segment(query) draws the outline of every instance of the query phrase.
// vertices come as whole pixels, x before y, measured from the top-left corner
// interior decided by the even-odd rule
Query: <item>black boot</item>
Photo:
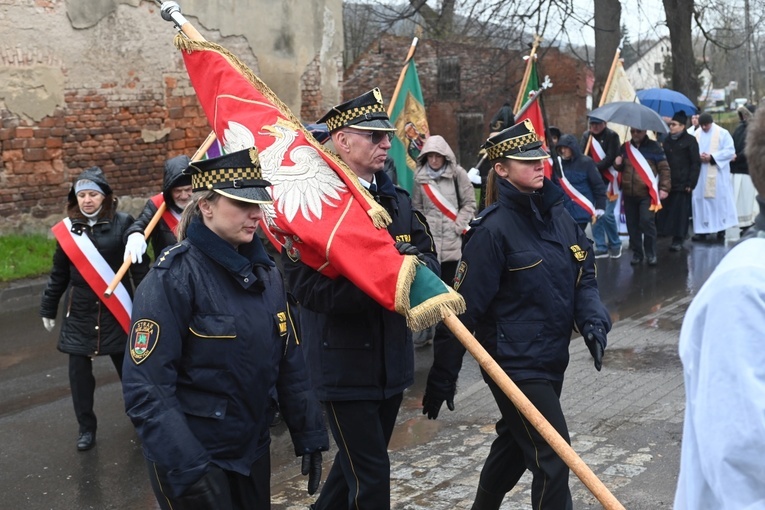
[[[477,490],[476,497],[471,510],[499,510],[499,509],[504,498],[504,494],[498,495],[493,494],[486,491],[479,486]]]

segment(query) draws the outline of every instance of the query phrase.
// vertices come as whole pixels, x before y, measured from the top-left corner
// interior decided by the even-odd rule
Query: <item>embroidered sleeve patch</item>
[[[569,247],[575,259],[579,262],[581,262],[585,260],[587,256],[587,251],[583,250],[579,245],[576,244]]]
[[[130,354],[133,362],[137,365],[146,360],[153,351],[158,342],[160,329],[158,324],[152,320],[144,319],[139,319],[133,325],[129,336]]]
[[[461,261],[458,267],[454,278],[453,285],[454,291],[458,291],[461,284],[463,282],[467,272],[468,267],[466,261]]]

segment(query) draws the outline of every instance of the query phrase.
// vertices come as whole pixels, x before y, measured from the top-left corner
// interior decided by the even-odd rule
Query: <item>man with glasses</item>
[[[384,308],[343,277],[331,279],[290,257],[286,249],[283,255],[285,277],[290,291],[299,301],[303,347],[313,384],[318,397],[323,403],[338,451],[319,497],[313,507],[318,510],[367,509],[390,509],[390,463],[387,450],[405,388],[413,383],[414,362],[412,337],[403,316]],[[391,216],[393,222],[387,227],[392,242],[402,254],[415,255],[438,275],[439,265],[425,217],[413,209],[408,192],[394,186],[384,171],[385,161],[395,129],[389,121],[379,89],[375,89],[333,108],[318,122],[327,124],[335,152]],[[364,260],[364,264],[374,273],[375,260]]]
[[[614,212],[618,203],[618,174],[613,167],[614,160],[619,154],[620,140],[618,134],[609,128],[604,120],[594,117],[589,117],[589,131],[584,134],[580,146],[584,148],[588,147],[588,140],[590,140],[589,149],[586,154],[594,160],[606,186],[607,198],[605,213],[591,226],[595,244],[595,258],[620,258],[622,251],[622,244],[619,236],[616,219]]]
[[[671,185],[670,169],[661,146],[655,141],[648,138],[646,131],[638,128],[630,128],[631,139],[623,144],[617,157],[614,162],[614,167],[622,174],[622,192],[624,201],[625,217],[629,238],[630,248],[633,252],[631,265],[638,265],[645,259],[649,266],[657,266],[656,242],[657,234],[655,219],[655,212],[661,209],[661,200],[667,198]]]
[[[687,116],[683,110],[674,114],[669,123],[670,134],[664,139],[663,148],[670,168],[671,178],[671,189],[666,200],[662,202],[662,209],[658,212],[656,217],[658,234],[672,236],[672,240],[669,250],[675,252],[680,251],[688,234],[690,221],[692,193],[697,183],[701,164],[698,144],[695,138],[686,131]]]

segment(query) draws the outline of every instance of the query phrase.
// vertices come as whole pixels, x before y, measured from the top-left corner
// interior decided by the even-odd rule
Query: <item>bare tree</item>
[[[598,104],[604,88],[613,59],[621,38],[620,32],[621,6],[619,0],[594,0],[595,56],[595,83],[593,93],[594,104]]]
[[[672,83],[673,89],[685,95],[695,102],[700,92],[699,78],[697,72],[696,59],[694,55],[691,28],[692,15],[694,6],[694,0],[663,0],[666,20],[670,36],[672,63]]]

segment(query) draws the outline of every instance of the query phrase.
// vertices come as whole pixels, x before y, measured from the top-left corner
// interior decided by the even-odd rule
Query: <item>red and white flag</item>
[[[447,308],[458,314],[464,310],[464,300],[414,257],[399,254],[390,235],[384,227],[391,221],[387,213],[361,185],[358,179],[340,159],[326,151],[270,89],[235,56],[219,45],[206,41],[191,40],[176,35],[175,44],[181,51],[192,84],[209,121],[226,153],[253,147],[257,148],[264,178],[272,183],[273,206],[264,207],[270,231],[291,255],[330,278],[344,276],[384,307],[404,314],[411,329],[422,329],[438,322],[442,317],[442,308]],[[369,271],[369,259],[375,259],[374,271]]]

